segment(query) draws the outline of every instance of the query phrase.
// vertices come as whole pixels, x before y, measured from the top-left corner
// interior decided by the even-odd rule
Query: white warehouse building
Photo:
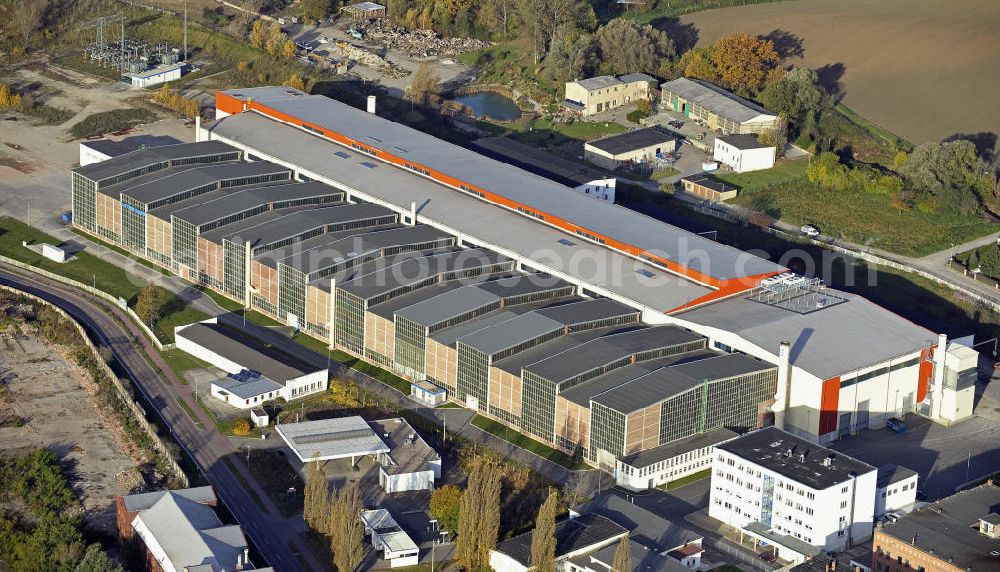
[[[174,328],[177,348],[226,372],[227,376],[211,383],[210,393],[213,397],[240,409],[250,409],[278,398],[288,401],[323,391],[327,388],[329,370],[312,368],[297,359],[274,348],[245,331],[219,323],[216,317],[204,321]]]
[[[757,541],[774,547],[778,558],[798,564],[822,551],[838,551],[855,546],[871,537],[876,503],[877,468],[769,426],[715,446],[712,468],[709,516],[736,528]]]
[[[297,179],[324,183],[345,192],[349,201],[378,205],[455,237],[461,244],[487,248],[536,272],[543,272],[578,286],[582,295],[606,297],[639,310],[644,324],[675,324],[709,338],[713,349],[745,353],[782,367],[773,409],[776,425],[809,440],[824,444],[868,426],[878,427],[886,418],[916,412],[946,423],[965,414],[963,408],[948,406],[948,380],[965,380],[965,369],[945,371],[947,341],[938,344],[936,334],[863,298],[791,275],[783,266],[725,246],[613,204],[580,198],[576,191],[326,97],[309,95],[280,86],[217,92],[217,120],[197,129],[198,140],[224,142],[251,157],[293,169]]]

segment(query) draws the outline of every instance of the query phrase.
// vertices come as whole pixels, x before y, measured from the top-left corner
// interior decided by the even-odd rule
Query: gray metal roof
[[[591,501],[572,509],[576,513],[601,515],[618,523],[629,531],[630,538],[655,550],[668,551],[699,540],[703,537],[631,502],[619,495],[616,490],[602,494]]]
[[[171,174],[147,183],[122,189],[121,194],[144,204],[155,203],[184,193],[190,190],[207,185],[233,179],[271,174],[286,173],[291,177],[291,170],[285,167],[265,162],[233,162],[231,163],[220,163],[194,168]]]
[[[287,88],[265,88],[234,91],[253,99],[254,104],[262,104],[312,124],[327,128],[382,151],[422,165],[544,213],[567,220],[592,231],[677,262],[703,274],[723,279],[781,271],[781,266],[622,207],[596,199],[586,199],[573,189],[418,131],[323,96],[289,96]],[[372,172],[401,170],[391,165],[379,162],[374,168],[357,168],[355,159],[345,159],[343,165],[324,153],[325,171]],[[264,147],[271,150],[276,146],[272,128],[263,128],[264,134],[272,141]],[[486,223],[487,216],[473,217],[466,216],[476,229]],[[213,129],[218,130],[232,119],[246,114],[236,114],[220,121]],[[407,188],[408,193],[404,208],[420,197]],[[302,150],[294,146],[295,155],[301,158]],[[264,119],[267,125],[276,126],[276,122]],[[469,235],[478,236],[474,229]]]
[[[979,519],[987,517],[988,513],[997,511],[1000,506],[1000,488],[995,484],[985,484],[965,490],[916,510],[892,522],[883,523],[880,532],[925,552],[933,552],[934,557],[949,563],[948,567],[961,570],[970,569],[974,572],[1000,570],[1000,539],[992,539],[980,533],[976,527]]]
[[[222,243],[223,239],[233,236],[238,236],[240,232],[294,213],[315,209],[314,205],[306,205],[268,211],[240,220],[217,227],[209,231],[200,232],[199,238],[218,244]]]
[[[134,512],[146,509],[152,506],[157,501],[164,496],[170,494],[184,497],[195,502],[206,503],[214,503],[217,499],[211,486],[204,486],[184,489],[171,490],[163,490],[122,496],[126,511],[130,512]]]
[[[488,280],[433,297],[399,310],[397,314],[414,322],[430,327],[447,321],[488,305],[502,302],[513,297],[529,294],[555,291],[573,287],[569,284],[547,274],[516,274],[518,275]]]
[[[486,291],[475,285],[468,285],[420,302],[399,310],[397,315],[426,326],[431,326],[494,303],[499,303],[501,298],[495,294]]]
[[[262,377],[243,382],[227,377],[213,382],[213,384],[241,399],[249,399],[269,393],[281,390],[284,386],[266,377]]]
[[[251,227],[235,231],[224,237],[228,241],[241,243],[249,241],[254,249],[265,247],[276,242],[300,236],[307,232],[327,227],[331,225],[387,216],[394,213],[379,205],[365,203],[363,204],[344,204],[318,208],[311,208],[285,215]]]
[[[660,89],[679,95],[684,99],[695,103],[724,118],[740,123],[748,121],[763,115],[776,116],[759,105],[736,95],[710,83],[702,80],[683,77],[662,84]]]
[[[475,271],[494,264],[510,263],[508,270],[512,270],[513,264],[508,258],[485,249],[457,249],[451,251],[423,256],[418,253],[406,253],[393,257],[378,259],[374,262],[381,262],[379,270],[358,276],[344,282],[338,281],[337,288],[366,300],[389,293],[395,289],[413,285],[434,277],[440,277],[449,273],[464,271]],[[482,279],[477,277],[472,280]]]
[[[198,205],[176,210],[174,216],[190,223],[196,227],[213,222],[235,214],[248,211],[258,207],[272,205],[277,202],[306,200],[311,199],[333,198],[337,202],[342,201],[344,192],[319,182],[285,182],[281,183],[270,183],[264,186],[238,191],[213,200],[207,200]]]
[[[592,400],[622,413],[630,413],[658,403],[678,394],[694,388],[707,381],[713,381],[777,368],[773,365],[743,354],[726,354],[660,369],[597,396]]]
[[[278,262],[297,253],[302,252],[360,234],[380,230],[388,230],[402,227],[398,224],[388,224],[331,232],[303,240],[284,246],[267,250],[254,255],[253,260],[276,270]]]
[[[657,82],[657,79],[647,74],[643,73],[631,73],[623,75],[618,78],[621,82],[625,83],[629,83],[642,81],[649,82]]]
[[[359,416],[344,417],[275,425],[276,431],[302,462],[338,459],[390,452],[390,447],[384,443],[367,422]]]
[[[216,323],[200,322],[180,328],[175,335],[189,340],[248,369],[258,372],[270,379],[283,384],[290,380],[318,371],[290,355],[284,353],[244,332]]]
[[[271,156],[298,166],[311,178],[324,177],[390,204],[401,210],[408,210],[412,201],[418,199],[421,204],[419,218],[455,233],[472,237],[481,244],[495,245],[522,257],[538,260],[544,270],[563,272],[593,285],[594,289],[614,292],[643,306],[666,311],[711,293],[711,289],[615,251],[568,235],[562,231],[431,181],[405,170],[381,164],[375,169],[348,169],[338,166],[339,162],[363,161],[371,158],[288,125],[277,123],[254,113],[242,113],[222,119],[212,127],[213,136],[222,136],[254,148],[263,149]],[[600,201],[574,192],[574,196],[564,197],[566,201]],[[334,151],[346,155],[347,160],[333,156]]]
[[[498,310],[434,333],[430,337],[437,342],[447,346],[454,346],[458,340],[475,332],[507,321],[530,311],[531,310],[521,307],[513,310],[507,309]]]
[[[749,150],[774,147],[773,146],[759,141],[757,137],[749,134],[732,134],[734,135],[722,136],[717,137],[718,140],[722,141],[735,148],[741,150]]]
[[[751,343],[777,355],[780,341],[791,342],[791,364],[823,380],[912,353],[936,343],[935,334],[859,296],[827,289],[831,293],[848,301],[806,314],[803,314],[739,297],[732,298],[681,313],[678,319],[695,324],[717,328],[734,333]]]
[[[630,325],[628,326],[615,326],[585,330],[561,336],[534,346],[493,363],[493,366],[519,377],[524,367],[533,364],[554,354],[561,353],[586,343],[597,338],[638,326]]]
[[[905,467],[893,464],[886,464],[878,467],[877,481],[876,484],[878,488],[884,488],[890,485],[913,477],[919,474],[915,471]]]
[[[173,137],[169,136],[138,135],[125,138],[121,140],[102,139],[81,141],[80,145],[94,150],[111,158],[117,157],[140,149],[157,147],[171,145],[181,144],[182,142]]]
[[[853,458],[798,437],[772,426],[747,433],[735,439],[716,445],[716,449],[726,451],[792,480],[816,490],[823,490],[850,480],[852,474],[858,476],[876,471],[874,467]],[[824,466],[824,460],[832,456],[831,466]],[[805,454],[805,460],[800,456]]]
[[[637,363],[613,370],[569,389],[560,391],[559,395],[571,402],[589,408],[591,399],[596,396],[646,375],[661,368],[717,356],[721,354],[710,350],[697,350],[663,358]]]
[[[95,181],[100,181],[136,170],[145,167],[158,164],[165,164],[176,160],[209,156],[229,152],[238,152],[238,150],[222,142],[214,140],[194,143],[186,143],[142,149],[107,160],[73,169],[73,171]]]
[[[299,249],[277,262],[309,275],[330,270],[343,265],[349,261],[368,255],[382,252],[386,249],[394,247],[406,247],[435,241],[440,244],[429,248],[452,246],[456,240],[450,235],[427,225],[401,226],[395,228],[374,230],[370,232],[356,233],[349,237],[332,240],[326,243],[315,244],[307,248]],[[307,276],[308,281],[313,276]]]
[[[211,506],[193,501],[180,495],[168,494],[162,497],[151,507],[139,513],[136,520],[141,522],[164,551],[173,568],[180,570],[196,566],[209,564],[221,568],[234,564],[248,546],[239,525],[224,526]]]
[[[662,326],[640,329],[599,338],[573,349],[528,366],[526,370],[542,378],[557,384],[565,380],[620,359],[650,350],[670,347],[705,339],[701,336],[677,326]]]
[[[395,313],[399,310],[458,289],[468,286],[468,280],[450,280],[443,282],[439,282],[427,287],[403,294],[381,303],[369,307],[368,312],[394,322]]]
[[[629,545],[631,556],[631,567],[627,572],[690,572],[690,568],[685,567],[680,561],[651,549],[640,543],[630,538]],[[585,570],[589,572],[605,572],[613,569],[615,556],[618,549],[618,543],[613,543],[590,554],[578,557],[579,561],[587,566]],[[593,564],[597,561],[601,564]]]
[[[626,529],[610,519],[597,514],[587,514],[573,519],[565,519],[557,522],[554,535],[556,540],[555,557],[559,558],[568,554],[590,548],[598,548],[608,542],[625,535]],[[532,532],[527,532],[499,543],[496,547],[496,551],[507,555],[523,565],[528,566],[531,554]]]
[[[708,432],[694,435],[620,458],[622,463],[637,468],[642,468],[687,453],[718,444],[719,443],[737,437],[738,433],[725,428],[721,428]]]
[[[563,330],[566,326],[583,323],[603,318],[628,314],[636,311],[606,299],[579,301],[545,308],[521,315],[514,319],[476,332],[459,340],[464,344],[477,349],[488,355],[492,355],[545,335]]]
[[[578,80],[575,82],[588,91],[592,91],[609,87],[620,84],[623,82],[613,76],[607,75],[600,76]]]
[[[613,155],[617,155],[671,142],[676,138],[673,134],[657,126],[630,131],[586,142],[584,146],[599,149]]]
[[[687,181],[716,191],[721,193],[731,190],[736,190],[736,187],[727,184],[720,180],[705,174],[697,174],[684,177],[681,178],[681,181]]]

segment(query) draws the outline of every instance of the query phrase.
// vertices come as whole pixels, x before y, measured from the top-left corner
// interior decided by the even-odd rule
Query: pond
[[[481,117],[487,117],[498,120],[505,121],[515,120],[521,117],[521,112],[514,101],[496,92],[485,91],[458,96],[455,100],[472,110],[473,115]]]

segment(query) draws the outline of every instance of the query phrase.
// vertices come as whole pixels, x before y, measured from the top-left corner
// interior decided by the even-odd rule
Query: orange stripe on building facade
[[[837,424],[839,412],[839,408],[840,376],[824,380],[822,387],[818,432],[817,434],[821,436],[837,430]]]
[[[299,127],[305,127],[307,131],[319,134],[337,143],[373,156],[381,160],[409,170],[419,169],[422,174],[440,183],[474,194],[491,203],[534,216],[549,224],[574,235],[582,234],[599,239],[605,245],[638,258],[661,265],[669,271],[701,284],[715,288],[719,291],[671,311],[676,311],[741,292],[757,285],[763,279],[778,272],[734,279],[720,279],[700,272],[668,259],[647,252],[634,246],[593,231],[556,216],[538,210],[445,174],[370,146],[318,125],[303,121],[295,117],[249,99],[243,100],[217,90],[216,95],[216,108],[230,115],[248,111],[254,111],[271,118]]]
[[[931,360],[933,357],[935,347],[934,346],[921,350],[919,367],[918,372],[918,379],[916,403],[922,403],[926,398],[930,380],[933,374],[933,370],[934,364]]]

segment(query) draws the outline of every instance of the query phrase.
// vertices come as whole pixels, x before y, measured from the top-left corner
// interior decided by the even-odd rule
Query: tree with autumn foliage
[[[711,59],[718,74],[720,81],[734,91],[742,95],[753,95],[765,86],[772,71],[776,69],[781,59],[772,41],[740,32],[725,36],[716,41],[711,52]]]

